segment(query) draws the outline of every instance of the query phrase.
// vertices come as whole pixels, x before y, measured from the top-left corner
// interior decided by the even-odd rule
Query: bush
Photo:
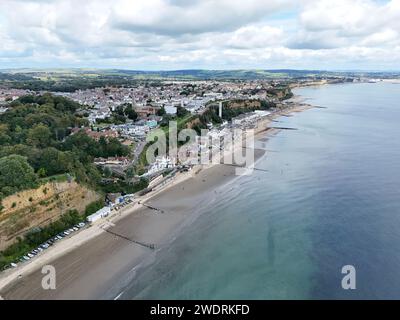
[[[85,209],[85,217],[86,217],[96,212],[102,208],[104,207],[104,201],[102,200],[97,200],[99,201],[95,201],[87,205]]]

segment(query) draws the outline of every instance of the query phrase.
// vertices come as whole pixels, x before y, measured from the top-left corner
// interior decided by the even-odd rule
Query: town
[[[97,223],[118,212],[150,192],[160,190],[175,180],[177,174],[190,171],[198,164],[219,163],[226,152],[231,152],[234,145],[242,145],[246,131],[256,129],[261,120],[272,118],[279,112],[299,106],[299,102],[292,101],[291,87],[318,85],[327,83],[348,82],[348,78],[332,77],[328,78],[309,78],[298,80],[238,80],[156,80],[138,81],[131,85],[107,85],[99,87],[78,89],[70,92],[26,89],[4,86],[0,88],[0,114],[6,116],[26,103],[33,106],[51,103],[57,108],[71,104],[75,125],[55,129],[55,140],[49,144],[56,146],[59,142],[65,147],[56,147],[61,150],[70,149],[75,152],[89,143],[106,150],[89,153],[84,161],[91,167],[82,178],[81,173],[62,168],[53,172],[66,174],[66,181],[87,185],[101,194],[93,204],[87,204],[84,215],[78,215],[70,211],[48,208],[44,217],[13,227],[7,226],[10,220],[4,224],[9,234],[3,245],[15,243],[15,235],[25,233],[39,225],[45,225],[49,218],[56,219],[63,213],[70,215],[71,221],[65,225],[65,229],[58,227],[45,242],[35,244],[29,253],[18,249],[21,253],[16,260],[7,259],[6,268],[29,260],[62,238],[68,236],[88,223]],[[165,145],[173,141],[171,126],[175,126],[176,134],[188,129],[195,133],[194,137],[187,136],[174,142],[178,149],[175,154],[157,151],[154,158],[148,157],[148,151],[163,139]],[[35,169],[37,175],[46,181],[55,179],[47,165]],[[3,207],[11,216],[22,209],[13,202],[10,208]],[[39,141],[46,132],[47,126],[40,125],[29,130],[38,130]],[[26,210],[26,220],[36,211],[30,205]],[[37,200],[42,209],[51,201]],[[92,177],[95,167],[100,175],[100,180]],[[14,126],[12,118],[5,129]],[[40,147],[45,149],[48,142],[43,142]],[[6,146],[10,138],[3,138]],[[241,163],[246,167],[253,163]],[[13,195],[7,191],[3,196]],[[40,143],[35,142],[34,146],[39,147]],[[33,164],[37,160],[29,159]],[[27,144],[33,143],[28,139]]]

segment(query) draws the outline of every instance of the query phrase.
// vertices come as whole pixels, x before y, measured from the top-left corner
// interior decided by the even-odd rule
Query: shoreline
[[[200,164],[188,172],[178,174],[171,182],[139,198],[140,203],[150,204],[155,207],[161,208],[166,212],[160,214],[136,202],[123,208],[118,212],[71,237],[57,244],[32,261],[15,269],[8,270],[0,276],[0,296],[6,299],[96,299],[103,298],[110,289],[110,284],[114,283],[123,276],[129,282],[135,275],[136,269],[168,245],[185,225],[190,224],[192,220],[196,218],[196,209],[200,208],[201,202],[206,200],[217,189],[232,181],[235,177],[235,167],[221,164],[211,164],[204,166]],[[276,112],[258,121],[255,130],[257,142],[257,136],[274,134],[280,130],[267,127],[277,118],[306,110],[314,107],[295,100],[295,95],[291,106]],[[57,268],[57,289],[52,291],[46,291],[41,288],[42,275],[39,267],[51,263]],[[115,235],[119,234],[133,240],[156,245],[157,250],[151,250],[123,239]],[[255,162],[263,156],[265,152],[255,155]],[[107,233],[104,228],[111,229],[115,234]]]

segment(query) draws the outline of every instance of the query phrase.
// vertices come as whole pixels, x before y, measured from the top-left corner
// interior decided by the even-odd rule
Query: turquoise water
[[[257,145],[270,150],[255,166],[269,172],[255,171],[253,175],[240,178],[219,191],[217,198],[204,208],[204,212],[192,225],[188,226],[170,247],[159,253],[158,261],[140,272],[140,277],[130,284],[121,298],[180,299],[275,299],[400,298],[400,89],[400,85],[379,83],[375,84],[348,84],[299,89],[295,92],[307,98],[309,102],[326,108],[308,110],[291,117],[282,117],[280,125],[299,129],[282,131],[265,145]],[[341,285],[341,267],[349,264],[356,268],[357,290],[342,290]]]

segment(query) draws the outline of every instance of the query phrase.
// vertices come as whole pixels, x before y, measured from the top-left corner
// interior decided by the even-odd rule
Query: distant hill
[[[281,80],[319,78],[344,77],[399,78],[400,72],[375,72],[353,71],[298,70],[286,69],[278,69],[264,70],[260,69],[226,70],[212,70],[194,69],[162,71],[149,71],[117,69],[92,69],[88,68],[74,69],[69,69],[61,68],[59,69],[6,69],[0,70],[0,87],[8,87],[24,89],[28,89],[36,91],[42,90],[47,91],[61,91],[70,92],[79,89],[87,89],[105,86],[133,86],[142,81],[177,80],[226,80],[230,81],[241,80]]]

